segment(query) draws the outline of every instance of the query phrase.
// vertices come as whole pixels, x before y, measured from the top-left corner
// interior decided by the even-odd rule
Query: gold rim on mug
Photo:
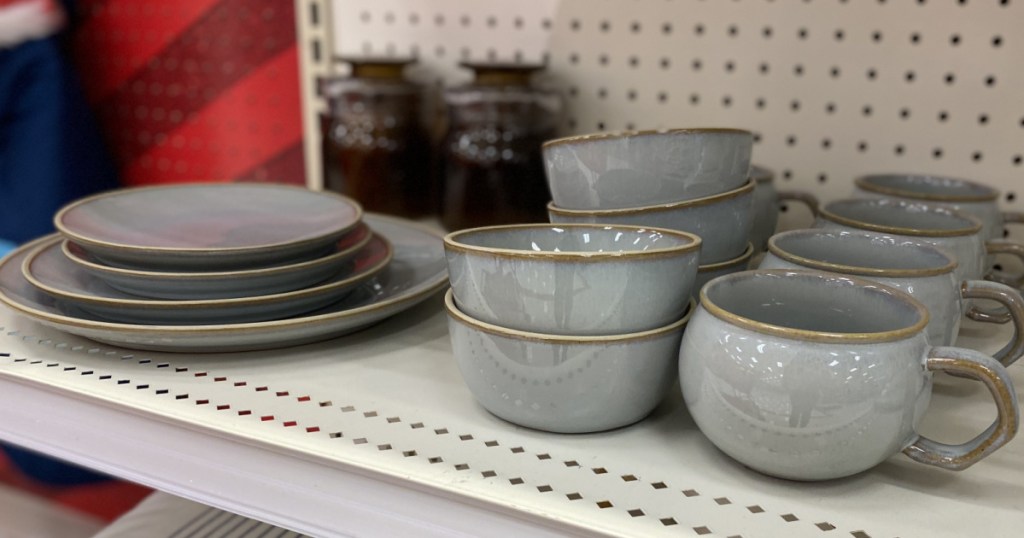
[[[75,264],[94,271],[112,275],[170,280],[224,280],[228,279],[261,277],[305,270],[330,264],[339,259],[350,256],[368,244],[374,236],[373,232],[365,224],[361,223],[365,230],[364,236],[355,243],[341,251],[335,252],[327,256],[294,264],[282,265],[253,269],[210,272],[170,272],[150,271],[103,265],[93,262],[70,251],[71,240],[64,240],[61,245],[61,249],[64,255]]]
[[[355,317],[364,313],[385,309],[394,305],[419,300],[435,293],[448,284],[448,274],[443,270],[433,281],[425,280],[422,289],[411,295],[394,297],[381,302],[341,311],[269,321],[194,326],[182,325],[145,325],[80,319],[70,316],[54,314],[26,306],[8,296],[4,291],[0,289],[0,302],[23,314],[36,319],[55,324],[99,331],[115,331],[140,337],[149,337],[165,335],[199,337],[222,335],[242,335],[263,332],[273,329],[282,329]],[[0,260],[0,269],[20,253],[36,248],[50,236],[46,236],[22,245]],[[402,221],[404,225],[440,239],[442,235],[433,228],[418,223]],[[376,214],[374,218],[398,222],[403,220]]]
[[[386,250],[381,260],[363,272],[338,281],[292,291],[267,295],[219,299],[177,300],[133,299],[127,298],[121,299],[98,297],[58,289],[41,282],[31,274],[30,266],[43,251],[57,243],[61,238],[57,233],[44,238],[43,242],[26,257],[22,265],[22,274],[31,286],[55,297],[75,300],[80,302],[112,307],[129,306],[156,311],[192,310],[218,307],[255,306],[267,305],[320,294],[333,289],[347,286],[370,278],[387,267],[393,257],[393,248],[388,240],[382,236],[377,236],[383,243]]]
[[[732,128],[673,128],[669,129],[627,130],[583,134],[558,138],[546,141],[542,145],[542,149],[554,146],[594,141],[611,140],[641,136],[672,134],[732,134],[754,136],[750,131]]]
[[[716,271],[736,266],[749,261],[753,255],[753,246],[751,242],[748,242],[746,248],[743,253],[738,257],[720,262],[704,265],[700,265],[697,272],[699,273]]]
[[[704,197],[656,205],[625,208],[597,210],[567,209],[555,206],[553,201],[548,203],[547,208],[549,213],[562,216],[583,216],[606,217],[669,211],[682,208],[703,206],[738,197],[750,193],[755,189],[756,181],[748,179],[744,185],[736,189]]]
[[[819,235],[813,230],[794,230],[794,231],[777,234],[769,238],[768,251],[779,258],[801,266],[821,270],[861,276],[904,278],[934,276],[953,272],[959,264],[955,259],[943,253],[937,248],[928,245],[920,244],[912,247],[924,250],[933,250],[947,260],[946,264],[935,267],[916,269],[893,269],[850,265],[823,261],[797,255],[785,250],[777,244],[778,238],[782,238]]]
[[[212,253],[256,253],[286,247],[300,247],[321,242],[326,238],[337,233],[342,235],[354,229],[362,220],[364,212],[362,206],[354,199],[328,191],[311,191],[307,188],[283,184],[250,182],[214,183],[186,183],[141,187],[131,187],[111,190],[83,198],[66,205],[57,212],[53,220],[55,228],[68,239],[80,244],[105,248],[117,251],[136,253],[173,253],[188,256],[200,255]],[[274,188],[308,192],[315,195],[332,197],[353,207],[355,211],[353,222],[346,227],[299,241],[284,241],[255,246],[223,247],[180,247],[134,246],[89,238],[68,229],[63,221],[66,214],[81,206],[101,199],[110,198],[143,191],[149,191],[192,188],[199,186],[228,186],[231,185],[257,186],[263,188]]]
[[[701,247],[702,239],[693,233],[654,227],[579,223],[552,224],[531,224],[499,225],[465,229],[449,233],[444,239],[445,249],[471,254],[486,254],[498,257],[521,259],[567,260],[577,262],[587,262],[628,261],[640,258],[654,258],[669,257],[694,251]],[[553,228],[600,229],[621,230],[635,233],[652,232],[687,240],[686,244],[648,250],[596,252],[584,251],[533,251],[517,249],[469,245],[458,241],[459,237],[475,233],[482,232],[523,229],[550,229]]]
[[[700,292],[700,303],[706,311],[718,318],[734,325],[760,333],[803,341],[862,344],[887,342],[901,340],[923,331],[929,320],[929,314],[925,306],[909,295],[897,289],[874,282],[851,276],[829,274],[810,270],[784,270],[772,269],[735,273],[721,277],[704,286]],[[819,279],[824,278],[839,278],[848,280],[857,285],[904,301],[914,308],[919,318],[913,325],[891,330],[867,333],[844,333],[817,331],[781,326],[755,320],[738,315],[721,307],[710,300],[707,294],[708,289],[724,281],[748,278],[754,274],[785,276],[794,274],[798,277]]]
[[[914,199],[944,202],[976,202],[993,201],[998,199],[999,192],[992,188],[982,184],[963,179],[950,177],[919,174],[897,174],[873,174],[855,178],[854,182],[856,186],[866,191],[882,194]],[[884,177],[931,178],[960,183],[978,189],[990,192],[976,195],[966,194],[955,194],[923,193],[911,190],[907,190],[897,187],[878,185],[871,182],[872,179]]]
[[[666,326],[644,331],[623,334],[578,336],[568,335],[557,335],[524,331],[502,327],[481,321],[471,317],[461,311],[455,303],[453,289],[449,288],[445,295],[445,307],[451,318],[464,325],[491,334],[518,340],[552,344],[568,344],[595,345],[644,341],[666,335],[680,329],[687,324],[696,307],[695,301],[691,298],[688,303],[686,311],[682,318]]]
[[[839,215],[828,208],[838,202],[833,202],[818,209],[819,216],[836,223],[864,230],[902,235],[929,237],[951,237],[972,235],[980,232],[982,228],[981,222],[974,217],[959,211],[944,207],[926,206],[932,213],[944,213],[971,223],[971,227],[951,229],[931,229],[909,228],[874,224]],[[871,202],[874,200],[864,199],[863,202]]]

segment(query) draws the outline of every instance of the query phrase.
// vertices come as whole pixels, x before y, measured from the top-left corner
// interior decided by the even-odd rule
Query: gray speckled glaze
[[[872,224],[919,230],[919,234],[879,232],[898,241],[922,242],[944,249],[955,257],[958,263],[955,275],[958,280],[973,280],[983,278],[985,245],[980,230],[964,235],[945,235],[948,231],[978,226],[978,221],[974,218],[934,204],[924,204],[882,199],[852,199],[835,201],[827,204],[816,220],[815,227],[820,228],[874,231],[869,228]],[[830,218],[829,212],[856,222],[851,224],[836,222]]]
[[[751,165],[751,179],[755,181],[756,185],[753,197],[753,214],[750,241],[757,252],[763,251],[767,245],[768,238],[775,233],[780,211],[779,207],[778,192],[775,188],[773,182],[774,173],[766,168]]]
[[[514,424],[541,430],[563,433],[596,432],[625,426],[641,420],[657,406],[673,386],[677,373],[677,350],[688,316],[665,328],[649,332],[605,337],[560,337],[507,330],[492,326],[482,330],[481,322],[469,320],[457,308],[450,290],[445,300],[449,313],[449,329],[454,355],[463,378],[474,397],[489,412]]]
[[[878,174],[859,177],[855,181],[854,196],[866,198],[884,198],[931,201],[954,208],[977,218],[983,223],[983,237],[987,239],[1001,239],[1003,235],[1003,216],[998,206],[998,191],[988,186],[962,179],[939,176],[911,174]],[[880,191],[871,190],[873,186]]]
[[[365,220],[376,232],[387,238],[394,248],[393,260],[384,270],[340,301],[306,315],[284,320],[237,324],[157,326],[108,322],[67,305],[35,289],[24,278],[20,267],[28,254],[47,240],[43,238],[24,245],[0,260],[0,301],[23,315],[50,327],[102,342],[127,348],[171,352],[206,353],[270,349],[316,342],[358,330],[408,309],[433,295],[447,282],[447,277],[441,236],[435,231],[398,218],[367,214]]]
[[[676,129],[661,131],[609,133],[553,141],[544,145],[543,152],[548,182],[555,204],[566,209],[602,209],[635,207],[698,198],[732,190],[744,184],[748,174],[753,136],[747,131],[724,129]]]
[[[999,362],[975,352],[953,348],[930,348],[919,321],[926,316],[913,299],[895,290],[840,275],[812,272],[752,271],[727,276],[710,282],[680,346],[680,376],[684,400],[699,428],[718,448],[750,468],[774,476],[799,480],[821,480],[847,476],[869,469],[902,450],[915,459],[952,469],[963,469],[1007,442],[1016,431],[1017,416],[1012,384]],[[918,435],[915,431],[930,400],[932,369],[941,369],[950,359],[991,369],[1001,392],[1001,409],[1007,418],[971,442],[956,447],[940,446]],[[810,337],[762,329],[720,317],[709,310],[706,301],[746,320],[818,334],[835,333],[864,333],[891,334],[890,339],[820,341]]]
[[[808,206],[812,213],[817,211],[818,200],[812,194],[802,191],[778,191],[774,185],[774,171],[757,165],[752,165],[750,176],[756,183],[754,194],[753,209],[754,215],[750,238],[756,252],[763,252],[767,246],[768,239],[776,232],[780,210],[780,202],[787,201],[801,202]]]
[[[329,254],[315,259],[296,263],[254,269],[216,272],[174,272],[144,271],[107,266],[100,263],[80,247],[69,241],[64,241],[61,247],[67,259],[91,275],[102,280],[110,286],[126,293],[142,297],[176,300],[196,300],[234,298],[249,296],[256,292],[262,295],[287,292],[311,286],[330,278],[349,266],[352,259],[372,238],[372,231],[364,224],[360,224],[356,229],[342,237]]]
[[[446,254],[451,282],[458,308],[473,318],[504,327],[527,331],[566,335],[619,334],[653,329],[677,321],[686,309],[697,270],[701,240],[692,234],[636,227],[610,227],[597,225],[565,226],[540,224],[481,228],[456,232],[446,237]]]
[[[769,250],[759,267],[763,269],[811,269],[858,276],[904,291],[926,306],[930,317],[926,332],[932,345],[952,345],[958,336],[965,300],[974,297],[996,298],[1010,312],[1015,332],[1024,327],[1024,303],[1019,292],[1006,285],[979,280],[958,281],[954,276],[955,260],[952,255],[924,243],[901,240],[876,233],[820,229],[786,231],[771,238]],[[1006,346],[993,356],[1006,366],[1017,361],[1024,352],[1024,347],[1017,342],[1021,335],[1015,334]]]
[[[237,298],[181,301],[143,298],[119,291],[72,263],[60,250],[60,237],[51,236],[51,239],[27,257],[23,267],[24,275],[31,285],[69,305],[100,318],[115,322],[160,325],[238,324],[288,318],[324,307],[343,298],[361,283],[371,278],[386,267],[392,256],[391,246],[383,238],[376,236],[353,258],[351,270],[341,270],[322,284],[300,290],[275,294],[261,294]]]
[[[567,210],[549,203],[549,217],[552,223],[593,223],[617,225],[651,226],[688,232],[700,236],[703,241],[700,264],[704,265],[732,259],[742,254],[748,244],[753,216],[753,203],[754,181],[748,181],[745,185],[735,190],[705,198],[642,208],[619,210]]]
[[[330,248],[341,236],[359,223],[363,208],[353,200],[330,192],[315,192],[305,188],[265,183],[199,183],[122,189],[82,199],[62,208],[55,217],[55,224],[60,232],[109,265],[147,270],[202,271],[241,269],[312,259]]]
[[[708,264],[699,266],[691,294],[695,300],[699,298],[700,291],[706,283],[718,277],[746,270],[748,269],[754,252],[753,244],[748,243],[748,247],[743,254],[733,259],[713,264]]]

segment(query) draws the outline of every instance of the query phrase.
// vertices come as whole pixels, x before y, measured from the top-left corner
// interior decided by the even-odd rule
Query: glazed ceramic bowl
[[[706,264],[699,266],[691,295],[695,300],[699,298],[700,291],[706,283],[718,277],[749,269],[754,250],[753,245],[748,242],[748,248],[738,257],[718,263]]]
[[[549,219],[554,223],[594,223],[616,225],[650,226],[687,232],[697,235],[703,240],[700,264],[710,264],[732,259],[743,253],[749,241],[753,215],[752,207],[755,182],[749,181],[741,187],[730,191],[702,198],[673,203],[621,209],[593,210],[575,210],[562,208],[553,202],[548,205]]]
[[[709,282],[702,291],[701,300],[681,343],[679,370],[684,400],[695,423],[714,445],[749,468],[778,477],[800,480],[824,480],[857,474],[879,464],[900,451],[919,462],[954,470],[967,468],[1007,443],[1018,431],[1019,413],[1012,381],[1001,363],[976,351],[950,347],[931,347],[925,332],[929,317],[924,305],[899,290],[854,277],[813,271],[760,270],[735,273]],[[929,403],[933,370],[957,373],[982,381],[997,404],[998,414],[994,423],[978,437],[960,445],[941,444],[921,436],[916,430]]]
[[[692,308],[684,317],[666,326],[650,331],[603,336],[563,336],[517,331],[476,320],[460,310],[450,289],[446,296],[450,335],[454,354],[463,378],[473,396],[490,413],[517,425],[558,433],[578,433],[602,431],[629,425],[647,416],[662,400],[675,384],[679,343]]]
[[[933,246],[874,233],[819,229],[782,232],[770,238],[768,252],[759,267],[763,269],[812,269],[862,277],[903,291],[923,303],[930,314],[926,332],[933,345],[952,345],[958,336],[964,299],[989,299],[1002,303],[1013,319],[1014,334],[1009,343],[992,356],[1008,367],[1024,353],[1024,301],[1016,290],[998,283],[979,280],[958,281],[953,274],[957,263],[951,255]]]
[[[654,131],[632,131],[575,136],[548,141],[542,146],[548,183],[556,206],[567,209],[611,209],[644,206],[706,197],[740,188],[747,180],[752,144],[752,134],[746,131],[731,129],[671,129]]]
[[[529,224],[476,228],[451,233],[445,239],[445,249],[454,296],[459,309],[475,319],[518,330],[567,335],[595,335],[628,333],[653,329],[677,321],[686,309],[697,270],[702,240],[692,234],[661,229],[622,226]]]
[[[808,192],[789,190],[778,191],[774,185],[774,172],[767,168],[752,164],[750,175],[755,184],[753,207],[754,214],[750,240],[756,252],[763,252],[767,247],[767,241],[775,232],[779,219],[780,203],[792,201],[800,202],[806,205],[812,214],[817,213],[818,199]]]

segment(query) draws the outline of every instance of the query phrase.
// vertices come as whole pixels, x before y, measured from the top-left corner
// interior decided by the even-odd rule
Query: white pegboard
[[[457,83],[454,65],[463,58],[548,59],[551,80],[564,90],[568,105],[566,133],[672,126],[732,126],[750,129],[758,135],[754,161],[775,169],[781,188],[808,188],[826,200],[849,195],[855,175],[884,171],[932,173],[974,179],[1002,189],[1004,207],[1019,210],[1024,181],[1024,32],[1024,0],[673,0],[574,0],[503,3],[460,0],[427,3],[410,0],[334,0],[332,21],[335,52],[419,55],[422,65],[411,74],[423,82]]]

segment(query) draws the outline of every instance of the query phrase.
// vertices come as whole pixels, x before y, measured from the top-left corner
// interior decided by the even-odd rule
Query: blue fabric
[[[77,198],[118,185],[116,173],[75,75],[62,53],[58,37],[25,42],[11,49],[0,50],[0,238],[19,243],[53,231],[52,217],[61,206]]]

